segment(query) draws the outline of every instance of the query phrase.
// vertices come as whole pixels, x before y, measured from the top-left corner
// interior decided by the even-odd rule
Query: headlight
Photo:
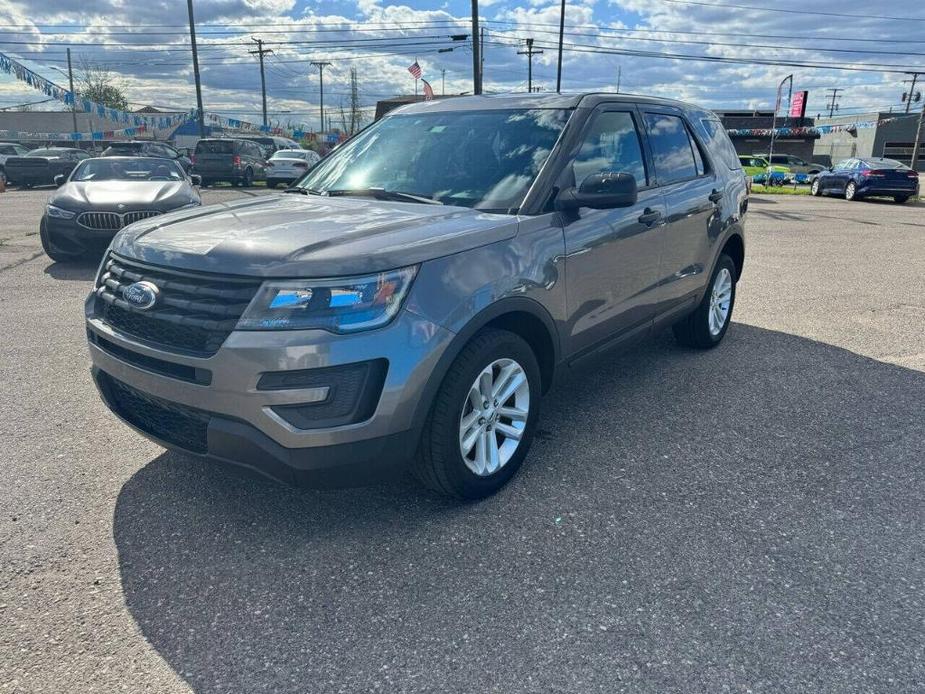
[[[71,211],[60,208],[50,204],[48,204],[46,210],[48,216],[50,217],[62,219],[71,219],[75,217],[76,213]]]
[[[337,333],[350,333],[384,326],[397,314],[414,278],[417,267],[414,266],[362,277],[315,280],[298,280],[268,281],[263,284],[237,324],[238,330],[271,330],[322,329]]]

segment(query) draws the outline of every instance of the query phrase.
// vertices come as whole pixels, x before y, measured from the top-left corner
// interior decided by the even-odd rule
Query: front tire
[[[849,181],[846,185],[844,194],[845,200],[850,201],[857,200],[857,187],[854,181]]]
[[[47,228],[45,219],[43,218],[40,223],[40,240],[45,254],[53,261],[62,263],[77,262],[85,259],[85,253],[77,252],[70,252],[62,250],[55,245],[53,240],[53,236]]]
[[[729,255],[721,254],[711,277],[709,287],[701,302],[693,312],[672,327],[676,340],[683,346],[701,349],[709,349],[718,345],[722,340],[730,324],[735,301],[736,283],[736,267]]]
[[[811,194],[814,196],[822,196],[822,191],[821,186],[817,177],[813,182],[811,186]]]
[[[422,483],[438,492],[461,499],[480,499],[495,493],[514,476],[529,451],[538,417],[541,377],[536,357],[528,344],[516,334],[503,330],[485,329],[474,336],[455,359],[444,378],[427,419],[412,470]]]

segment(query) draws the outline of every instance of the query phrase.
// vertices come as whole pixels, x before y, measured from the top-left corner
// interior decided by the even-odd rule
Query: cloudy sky
[[[627,92],[677,97],[714,108],[766,108],[773,104],[777,82],[792,71],[797,89],[810,89],[808,116],[826,110],[826,90],[840,87],[840,114],[901,107],[903,70],[925,69],[925,2],[886,0],[860,5],[839,0],[775,0],[568,0],[562,90],[616,90]],[[348,103],[350,67],[358,69],[360,104],[371,107],[376,100],[415,89],[406,67],[416,59],[437,92],[452,93],[471,90],[471,43],[450,38],[470,31],[470,3],[464,0],[414,0],[394,6],[379,0],[194,0],[206,110],[258,123],[260,108],[259,71],[252,38],[261,38],[273,52],[266,60],[270,120],[282,124],[318,126],[318,73],[310,61],[331,61],[325,72],[325,104],[332,109]],[[175,0],[0,0],[0,50],[64,85],[65,47],[71,45],[75,62],[89,61],[118,73],[132,104],[187,110],[195,105],[185,2]],[[527,57],[519,54],[528,36],[535,40],[534,86],[555,90],[559,0],[480,0],[485,30],[485,91],[526,91]],[[0,108],[40,100],[43,95],[0,74]],[[35,104],[35,109],[58,109],[57,104]],[[862,16],[866,6],[876,16]]]

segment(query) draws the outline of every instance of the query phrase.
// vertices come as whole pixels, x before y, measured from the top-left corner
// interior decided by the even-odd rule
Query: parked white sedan
[[[284,149],[276,151],[268,162],[266,182],[268,188],[275,188],[281,184],[287,186],[299,179],[310,169],[320,161],[320,155],[313,151],[307,150]]]

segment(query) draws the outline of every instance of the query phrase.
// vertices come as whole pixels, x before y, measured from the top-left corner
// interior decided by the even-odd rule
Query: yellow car
[[[739,159],[740,163],[747,176],[755,183],[764,183],[767,175],[769,165],[766,159],[754,156],[739,155]],[[793,175],[789,168],[779,165],[775,165],[771,167],[771,185],[781,185],[792,179]]]

